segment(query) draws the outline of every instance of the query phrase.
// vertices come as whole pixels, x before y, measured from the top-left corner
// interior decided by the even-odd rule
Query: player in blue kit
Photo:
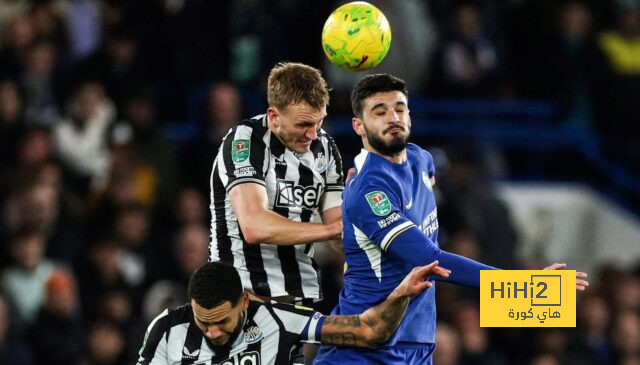
[[[404,81],[387,74],[365,76],[354,88],[351,99],[354,116],[352,122],[354,130],[361,137],[364,148],[355,159],[355,173],[343,193],[344,252],[346,263],[343,288],[340,294],[339,303],[332,314],[343,315],[358,313],[383,300],[413,267],[438,260],[441,266],[452,271],[446,281],[479,288],[480,270],[494,268],[440,249],[437,242],[438,230],[437,209],[433,191],[435,171],[432,155],[416,145],[407,143],[410,133],[411,121],[409,115],[407,92]],[[435,284],[432,289],[421,294],[411,301],[405,317],[395,334],[382,347],[366,350],[327,346],[321,347],[313,364],[361,364],[365,363],[394,364],[431,364],[435,343],[436,310],[435,305]],[[588,284],[584,273],[577,273],[576,288],[583,291]],[[565,264],[554,264],[545,269],[563,269]]]

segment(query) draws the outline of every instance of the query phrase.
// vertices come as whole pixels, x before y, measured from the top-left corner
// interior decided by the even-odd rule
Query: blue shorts
[[[431,343],[398,343],[393,346],[375,349],[364,349],[346,348],[330,346],[321,346],[313,363],[315,365],[327,365],[338,364],[342,365],[353,364],[390,364],[405,365],[409,364],[422,365],[432,365],[432,356],[435,349],[435,344]]]

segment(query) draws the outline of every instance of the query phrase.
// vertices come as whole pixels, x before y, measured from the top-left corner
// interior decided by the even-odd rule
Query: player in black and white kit
[[[237,271],[228,264],[217,262],[206,263],[192,274],[188,288],[190,303],[174,309],[166,310],[154,319],[148,327],[137,364],[145,365],[205,364],[212,365],[289,364],[292,349],[300,342],[320,343],[354,347],[372,347],[385,342],[397,328],[402,319],[411,297],[420,293],[431,286],[431,281],[424,281],[428,274],[446,277],[451,273],[436,262],[414,269],[384,301],[358,315],[342,316],[325,316],[308,308],[273,302],[267,303],[249,300],[248,293],[244,291]]]
[[[317,268],[313,258],[313,242],[340,240],[342,232],[341,211],[341,193],[344,181],[341,158],[335,143],[321,128],[329,98],[327,86],[318,69],[298,63],[281,63],[272,68],[268,81],[268,108],[266,114],[242,121],[232,128],[225,136],[214,163],[211,178],[211,208],[212,215],[210,253],[210,261],[220,261],[232,264],[239,272],[244,287],[257,298],[291,302],[298,299],[321,298]]]

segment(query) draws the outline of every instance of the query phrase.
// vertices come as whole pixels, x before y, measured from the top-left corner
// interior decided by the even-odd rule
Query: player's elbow
[[[379,346],[385,343],[391,336],[392,332],[378,329],[372,327],[368,327],[364,330],[363,337],[363,342],[366,347],[374,348]]]
[[[264,241],[264,235],[259,228],[254,227],[250,226],[245,227],[241,226],[241,230],[243,235],[244,241],[248,244],[252,245],[254,244],[258,244]]]

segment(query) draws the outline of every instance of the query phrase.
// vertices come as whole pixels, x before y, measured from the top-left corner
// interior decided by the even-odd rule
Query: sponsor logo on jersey
[[[314,170],[319,173],[321,173],[325,171],[327,167],[327,159],[324,154],[323,152],[319,152],[318,155],[314,161],[313,166]]]
[[[395,222],[401,218],[399,214],[395,212],[383,219],[377,221],[378,224],[380,228],[385,228]]]
[[[252,326],[245,330],[244,335],[244,339],[247,344],[251,344],[255,343],[259,341],[263,338],[263,334],[259,327],[255,326]]]
[[[241,353],[214,365],[261,365],[260,355],[257,351],[252,351],[250,352],[243,352]]]
[[[238,163],[246,161],[249,156],[250,152],[250,140],[246,139],[237,139],[232,141],[232,158],[233,162]]]
[[[391,210],[391,205],[386,195],[383,191],[374,191],[365,195],[367,201],[370,207],[375,214],[379,216],[384,216],[388,214]]]
[[[234,170],[234,175],[237,177],[241,177],[252,176],[256,175],[256,172],[253,166],[246,166],[245,167],[241,167]]]
[[[183,347],[183,354],[182,359],[192,359],[190,360],[196,359],[198,358],[200,351],[200,349],[196,349],[192,352],[190,352],[188,348],[186,347],[187,346]]]
[[[276,191],[275,206],[286,208],[295,207],[303,207],[311,210],[317,208],[319,203],[320,197],[323,191],[323,186],[319,183],[314,186],[304,186],[296,185],[291,181],[279,179],[276,182]]]
[[[424,170],[422,173],[422,178],[423,182],[429,191],[432,191],[433,189],[431,182],[431,180],[428,175]]]

